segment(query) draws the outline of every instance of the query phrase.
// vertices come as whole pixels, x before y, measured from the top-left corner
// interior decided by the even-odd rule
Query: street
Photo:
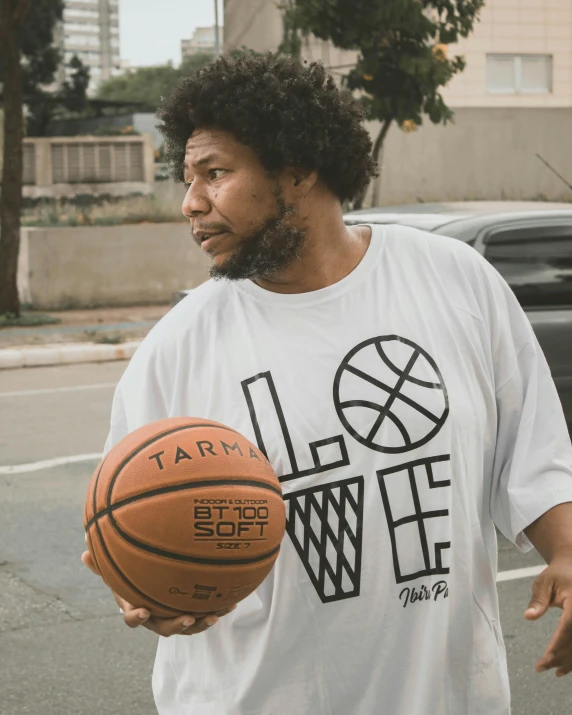
[[[125,362],[108,363],[0,371],[0,621],[0,715],[128,715],[149,715],[155,712],[151,692],[151,676],[156,636],[143,628],[132,631],[124,626],[116,605],[101,581],[83,567],[79,557],[84,548],[82,508],[89,480],[106,437],[113,389],[126,366]],[[551,611],[537,623],[527,623],[522,615],[528,603],[533,577],[504,573],[543,564],[537,552],[522,555],[503,538],[499,539],[499,570],[507,578],[498,584],[503,631],[508,655],[514,715],[565,715],[572,712],[572,675],[557,680],[553,672],[538,674],[533,670],[556,625],[560,611]],[[36,469],[5,469],[15,465],[30,465],[46,461]],[[77,462],[59,459],[83,455]]]

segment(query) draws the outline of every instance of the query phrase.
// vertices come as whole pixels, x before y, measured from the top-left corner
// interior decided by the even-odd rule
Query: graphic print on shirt
[[[282,435],[285,447],[290,463],[290,472],[279,476],[279,482],[291,480],[349,465],[350,463],[343,435],[339,435],[310,443],[309,446],[315,467],[304,470],[298,468],[295,452],[288,428],[271,373],[267,371],[245,380],[241,383],[248,407],[258,446],[268,459],[268,454],[257,415],[255,400],[261,412],[271,404],[272,408],[264,414],[274,414],[278,422],[278,429],[274,432]],[[320,449],[334,454],[333,460],[323,462],[320,453]],[[332,445],[337,445],[334,449],[324,450],[323,448]],[[266,419],[267,430],[269,425]]]
[[[359,343],[344,357],[335,375],[333,393],[335,410],[344,428],[363,447],[386,454],[398,454],[411,451],[428,443],[440,430],[448,417],[449,407],[445,384],[435,361],[425,350],[410,340],[394,335],[375,337]],[[362,553],[364,474],[349,479],[294,491],[284,497],[287,505],[287,532],[322,603],[359,596]],[[440,465],[448,464],[449,455],[436,455],[385,468],[382,461],[376,473],[390,538],[396,584],[449,571],[446,561],[450,543],[442,534],[449,535],[448,489],[451,480],[439,474]],[[348,466],[350,462],[343,434],[309,443],[314,467],[302,470],[298,466],[295,450],[271,371],[265,371],[241,382],[259,448],[268,457],[264,435],[275,453],[286,454],[289,465],[278,478],[284,482]]]
[[[284,496],[288,508],[287,531],[322,602],[336,601],[359,595],[361,566],[364,479],[360,476],[329,484],[300,490]]]
[[[371,449],[384,453],[400,453],[413,450],[429,442],[440,430],[447,418],[449,410],[447,392],[441,375],[435,362],[427,352],[411,341],[395,335],[372,338],[357,345],[346,355],[337,371],[334,381],[334,403],[338,417],[349,434],[361,444]]]
[[[377,475],[390,536],[396,584],[436,574],[448,574],[449,569],[446,563],[447,554],[443,553],[450,548],[450,541],[434,541],[432,526],[437,523],[430,520],[441,520],[448,517],[449,511],[445,508],[439,508],[439,492],[430,492],[451,486],[450,478],[436,478],[435,473],[442,464],[449,461],[449,455],[442,455],[413,461],[390,468],[377,471]],[[404,487],[404,482],[408,482],[410,493]]]
[[[287,511],[287,531],[313,585],[323,603],[359,595],[361,567],[364,478],[359,476],[325,485],[299,490],[285,496]],[[282,482],[292,480],[351,465],[343,435],[338,435],[313,442],[309,446],[314,466],[304,470],[299,470],[294,447],[271,373],[267,370],[241,382],[259,449],[268,457],[263,432],[283,441],[280,445],[272,445],[288,457],[289,469],[278,478]],[[263,425],[258,418],[258,414],[264,415]]]

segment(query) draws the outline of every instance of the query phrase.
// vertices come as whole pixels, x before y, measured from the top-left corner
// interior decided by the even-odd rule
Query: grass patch
[[[125,342],[125,339],[123,335],[115,333],[101,333],[96,330],[86,330],[85,333],[92,343],[97,343],[100,345],[118,345]]]
[[[7,327],[32,327],[60,323],[61,319],[50,315],[32,312],[22,312],[19,317],[11,313],[0,314],[0,328]]]
[[[124,342],[125,338],[120,335],[113,335],[102,333],[104,334],[96,334],[93,338],[93,342],[99,344],[107,344],[116,345]],[[95,332],[94,330],[89,332]]]

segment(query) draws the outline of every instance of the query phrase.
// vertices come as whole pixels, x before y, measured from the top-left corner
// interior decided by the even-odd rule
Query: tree
[[[80,113],[86,110],[89,105],[87,94],[90,76],[90,69],[84,65],[78,57],[74,55],[67,66],[72,70],[70,77],[66,79],[58,90],[44,89],[36,76],[28,76],[28,80],[24,86],[24,97],[27,109],[26,127],[28,136],[46,136],[52,119],[62,110],[72,113]]]
[[[361,92],[360,99],[366,110],[368,119],[381,121],[381,127],[373,145],[373,156],[377,160],[390,127],[395,122],[402,127],[421,125],[425,114],[434,123],[446,123],[452,120],[453,112],[446,104],[439,90],[457,73],[465,68],[465,60],[460,56],[447,57],[446,46],[469,34],[484,0],[351,0],[295,0],[281,7],[288,18],[287,27],[294,27],[306,36],[312,33],[320,39],[332,41],[335,46],[347,50],[358,50],[357,64],[343,76],[343,83],[349,90]],[[354,208],[360,207],[363,200],[362,196]]]
[[[192,74],[201,67],[208,64],[214,57],[206,52],[186,57],[179,68],[175,68],[172,64],[148,67],[140,67],[129,73],[109,79],[100,85],[97,95],[98,99],[129,101],[142,103],[142,111],[155,112],[161,101],[162,97],[170,93],[177,85],[181,79]]]
[[[34,83],[47,83],[52,81],[60,58],[58,50],[53,47],[53,30],[57,20],[61,20],[64,0],[0,0],[0,79],[3,83],[4,127],[4,138],[0,206],[0,314],[11,313],[18,316],[20,312],[17,282],[17,270],[20,239],[20,217],[22,194],[23,153],[22,144],[24,130],[23,107],[24,95]]]
[[[296,16],[294,12],[296,5],[296,0],[285,0],[280,8],[286,11],[282,13],[283,34],[282,41],[278,48],[278,53],[289,54],[298,57],[301,55],[301,40],[299,30],[296,23]]]

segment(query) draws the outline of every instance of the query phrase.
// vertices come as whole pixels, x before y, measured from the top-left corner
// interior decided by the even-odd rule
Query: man
[[[288,530],[276,566],[258,590],[225,617],[160,619],[119,599],[128,626],[143,625],[161,635],[152,682],[159,715],[507,715],[510,711],[507,670],[496,595],[496,526],[523,551],[535,546],[550,566],[536,579],[526,618],[537,619],[550,605],[564,608],[560,623],[536,670],[572,671],[572,451],[559,401],[544,358],[528,322],[507,285],[486,261],[462,242],[398,226],[344,226],[341,203],[362,193],[375,171],[360,105],[339,93],[321,65],[267,55],[218,60],[183,82],[160,110],[168,157],[188,189],[182,206],[197,244],[212,257],[211,280],[196,289],[155,327],[137,351],[116,390],[107,449],[140,425],[169,416],[192,415],[222,422],[244,434],[264,450],[281,480],[288,517]]]

